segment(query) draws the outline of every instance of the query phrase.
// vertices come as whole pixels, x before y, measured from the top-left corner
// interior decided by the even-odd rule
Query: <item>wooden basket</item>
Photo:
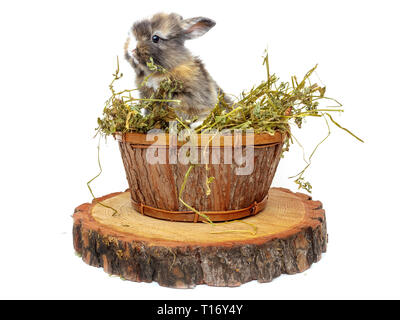
[[[264,134],[255,134],[249,139],[243,136],[242,141],[238,144],[233,135],[229,136],[210,137],[212,143],[206,156],[209,157],[208,172],[204,164],[196,165],[191,171],[182,194],[182,200],[193,208],[206,215],[213,221],[226,221],[233,220],[256,214],[264,209],[270,186],[280,160],[284,138],[279,132],[274,135]],[[169,162],[170,138],[168,134],[164,134],[164,139],[159,139],[155,144],[149,135],[134,133],[126,134],[115,134],[115,138],[118,140],[129,186],[133,207],[142,214],[160,219],[175,221],[193,222],[204,221],[203,217],[188,209],[179,199],[179,192],[190,164],[174,163]],[[248,144],[254,146],[254,171],[248,175],[236,175],[236,170],[239,166],[233,160],[231,164],[224,164],[224,150],[233,150],[238,147],[242,153]],[[155,148],[160,152],[164,150],[167,160],[167,164],[150,164],[146,159],[147,148]],[[215,177],[214,181],[210,184],[211,194],[207,196],[207,190],[206,181],[207,177]],[[185,148],[183,144],[175,140],[175,149]],[[220,157],[220,164],[212,164],[212,157],[216,159]],[[204,139],[204,135],[197,135],[198,140]]]

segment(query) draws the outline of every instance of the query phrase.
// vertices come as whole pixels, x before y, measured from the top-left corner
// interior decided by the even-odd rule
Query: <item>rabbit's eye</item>
[[[160,39],[160,37],[156,35],[155,34],[152,38],[153,43],[158,43]]]

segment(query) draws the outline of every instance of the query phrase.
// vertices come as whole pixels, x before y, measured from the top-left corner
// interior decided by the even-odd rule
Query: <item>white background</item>
[[[398,204],[399,158],[399,35],[399,1],[164,1],[131,1],[2,1],[0,7],[1,136],[0,177],[0,298],[212,299],[345,298],[400,298],[399,234],[400,212]],[[329,239],[328,251],[320,262],[304,273],[292,276],[282,276],[271,283],[261,284],[254,281],[239,288],[215,288],[200,286],[192,290],[167,289],[154,284],[125,282],[107,275],[100,269],[88,266],[74,255],[71,232],[73,208],[91,199],[85,183],[98,172],[96,157],[97,140],[92,139],[97,118],[101,113],[118,54],[122,59],[122,47],[131,22],[159,11],[177,12],[186,17],[203,15],[217,20],[217,26],[203,37],[187,43],[194,53],[202,57],[211,74],[227,92],[237,94],[262,80],[266,76],[260,60],[264,49],[268,46],[272,70],[285,81],[293,74],[302,75],[318,62],[318,76],[327,87],[327,95],[340,99],[346,110],[337,120],[366,140],[364,145],[334,127],[333,134],[317,153],[308,175],[314,186],[313,198],[322,201],[327,212]],[[104,174],[92,185],[97,196],[126,189],[127,185],[117,145],[111,138],[101,151]],[[299,152],[295,149],[282,161],[273,185],[295,189],[295,185],[286,178],[304,166]],[[327,133],[324,124],[310,120],[304,130],[295,133],[308,150]],[[133,73],[127,63],[121,62],[125,87],[133,88]]]

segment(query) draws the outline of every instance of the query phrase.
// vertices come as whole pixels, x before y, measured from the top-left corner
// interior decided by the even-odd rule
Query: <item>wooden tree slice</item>
[[[268,282],[284,273],[293,274],[305,271],[311,264],[320,260],[322,253],[326,251],[327,238],[325,214],[320,201],[312,201],[309,196],[280,188],[271,188],[266,209],[255,216],[229,223],[217,223],[213,226],[205,223],[190,223],[159,220],[142,215],[132,209],[129,192],[111,194],[97,200],[102,203],[117,210],[117,214],[113,215],[113,211],[95,202],[84,204],[75,209],[73,230],[74,248],[87,264],[98,267],[103,267],[107,273],[120,276],[128,280],[142,282],[157,282],[163,286],[179,288],[190,288],[200,284],[206,284],[212,286],[237,286],[252,280]]]

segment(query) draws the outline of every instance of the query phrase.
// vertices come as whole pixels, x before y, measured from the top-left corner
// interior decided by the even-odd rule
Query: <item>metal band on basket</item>
[[[136,211],[143,215],[159,219],[180,222],[201,222],[206,220],[193,211],[171,211],[157,208],[153,207],[140,203],[136,203],[135,201],[131,200],[132,205]],[[202,211],[201,213],[209,217],[210,220],[214,222],[219,222],[239,219],[257,214],[265,208],[268,197],[268,195],[260,202],[255,202],[250,206],[246,208],[236,210],[222,211]]]

